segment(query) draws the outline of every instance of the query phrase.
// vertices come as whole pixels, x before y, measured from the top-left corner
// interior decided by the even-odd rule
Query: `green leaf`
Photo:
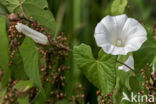
[[[79,67],[83,73],[91,83],[102,91],[104,95],[110,93],[114,89],[116,82],[116,69],[115,71],[116,59],[118,57],[114,56],[108,55],[102,51],[99,52],[99,60],[95,60],[95,59],[92,54],[91,48],[88,45],[82,44],[79,46],[75,46],[74,49],[74,58],[75,62]],[[101,56],[103,57],[100,57]]]
[[[132,72],[130,71],[126,72],[122,70],[118,70],[118,67],[124,64],[120,64],[122,63],[126,63],[125,62],[128,58],[130,54],[130,53],[126,55],[119,55],[117,58],[117,60],[121,62],[121,63],[117,62],[116,65],[117,73],[116,77],[117,75],[116,80],[116,84],[115,89],[113,95],[113,104],[122,104],[120,103],[124,104],[128,104],[126,103],[124,103],[120,102],[122,98],[122,97],[118,95],[121,95],[123,91],[127,90],[131,90],[129,83],[129,78],[132,74]]]
[[[41,91],[43,94],[43,90],[42,85],[40,80],[39,69],[38,61],[39,55],[38,55],[39,53],[37,47],[35,45],[34,41],[27,37],[26,37],[21,47],[20,48],[20,53],[23,60],[24,65],[24,69],[27,75],[30,79],[31,80],[33,80],[35,84]]]
[[[132,74],[132,71],[130,70],[127,72],[126,72],[122,70],[118,70],[118,67],[124,65],[122,64],[121,63],[125,63],[125,62],[129,57],[131,54],[131,53],[126,54],[128,55],[119,55],[117,59],[117,60],[121,62],[120,64],[119,62],[116,63],[117,75],[118,79],[119,77],[120,84],[126,88],[130,89],[129,82],[129,78]]]
[[[37,6],[42,9],[47,9],[48,7],[48,5],[47,0],[24,0],[26,1],[22,4],[25,4],[30,5],[28,4],[32,5]]]
[[[4,2],[2,2],[7,8],[8,6],[8,10],[12,13],[12,12],[19,13],[20,13],[24,11],[24,13],[25,13],[27,17],[32,17],[34,18],[32,19],[37,21],[44,26],[50,30],[50,32],[54,33],[55,31],[55,20],[52,13],[48,10],[48,4],[46,0],[20,0],[22,1],[21,4],[22,4],[21,6],[19,0],[8,0]],[[21,10],[22,8],[23,10],[23,11]]]
[[[4,0],[6,1],[2,2],[8,9],[10,13],[11,11],[11,13],[15,12],[16,9],[19,9],[20,5],[19,0]]]
[[[63,21],[65,13],[66,8],[66,4],[62,3],[59,8],[56,19],[56,25],[55,38],[57,35],[57,33],[59,33],[62,27],[63,23]]]
[[[10,13],[20,13],[21,12],[21,8],[20,5],[22,6],[24,4],[29,4],[37,6],[43,9],[46,8],[48,8],[48,4],[46,0],[5,0],[6,1],[2,1],[2,2],[8,9]],[[21,5],[20,2],[21,1]]]
[[[6,21],[5,17],[1,17],[0,20],[0,24],[1,22],[0,27],[0,45],[1,43],[0,48],[0,66],[4,69],[8,68],[9,59],[8,48],[8,43],[9,45],[8,40],[6,29]]]
[[[0,88],[0,102],[2,102],[6,94],[7,90],[7,88],[2,88],[4,89]]]
[[[134,52],[134,59],[136,71],[138,73],[141,73],[139,72],[140,70],[140,69],[145,67],[147,63],[150,64],[151,64],[156,54],[156,42],[153,37],[153,33],[151,29],[150,28],[146,28],[148,35],[148,39],[146,40],[142,46],[138,51]],[[140,59],[141,57],[141,61]]]
[[[8,67],[9,59],[9,54],[8,49],[9,45],[7,44],[9,44],[6,30],[6,18],[4,17],[0,17],[0,66],[4,71],[4,75],[2,80],[2,84],[3,86],[7,83],[10,76],[10,71]]]
[[[25,80],[26,78],[26,74],[24,70],[24,66],[23,61],[20,55],[19,50],[17,53],[16,51],[14,58],[12,59],[12,63],[13,63],[10,67],[11,73],[13,76],[11,77],[15,80]]]
[[[50,32],[54,33],[55,31],[55,20],[52,14],[49,10],[44,10],[39,7],[32,4],[30,4],[24,3],[23,6],[25,12],[28,17],[32,17],[34,18],[32,19],[37,21],[44,26],[50,30]]]
[[[0,3],[0,16],[6,16],[8,14],[8,10]]]
[[[129,83],[129,78],[132,74],[132,72],[131,71],[127,72],[121,71],[123,70],[118,70],[118,67],[122,65],[128,58],[130,54],[130,53],[126,55],[113,56],[109,54],[107,54],[101,49],[98,54],[98,59],[96,59],[94,58],[90,47],[84,44],[79,45],[81,46],[75,46],[74,49],[74,58],[75,62],[79,67],[88,80],[95,86],[100,89],[103,93],[105,95],[113,91],[114,91],[114,93],[113,98],[115,103],[113,104],[119,104],[121,97],[117,96],[121,94],[123,90],[131,90]],[[116,60],[120,61],[121,63],[119,63],[118,64]]]
[[[130,80],[130,86],[133,92],[137,92],[136,93],[140,91],[140,87],[137,77],[131,76],[129,80]]]
[[[20,91],[21,92],[25,92],[34,86],[34,81],[32,80],[25,80],[27,81],[22,80],[20,81],[15,85],[16,89]]]
[[[26,96],[22,97],[18,97],[17,102],[18,100],[18,104],[30,104],[29,101],[29,96]]]
[[[112,4],[111,11],[112,15],[119,15],[124,13],[125,9],[126,5],[127,7],[128,0],[114,0]]]

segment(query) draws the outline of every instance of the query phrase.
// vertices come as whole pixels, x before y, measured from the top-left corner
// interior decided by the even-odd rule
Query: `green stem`
[[[116,80],[116,84],[115,89],[113,95],[113,104],[119,104],[119,97],[120,95],[119,94],[121,89],[120,86],[120,81],[118,77]]]
[[[123,63],[118,60],[117,61],[117,62],[127,67],[128,68],[136,75],[136,74],[133,68],[132,68],[126,64]]]

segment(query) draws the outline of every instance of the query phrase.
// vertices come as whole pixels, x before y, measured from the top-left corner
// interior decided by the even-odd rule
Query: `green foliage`
[[[44,26],[49,29],[50,32],[54,33],[55,31],[55,20],[52,14],[49,10],[45,10],[39,7],[32,4],[26,4],[28,3],[24,4],[23,3],[23,7],[25,12],[28,17],[32,17],[34,21],[35,19],[37,21]]]
[[[20,80],[15,86],[18,91],[18,92],[23,93],[27,91],[34,86],[34,82],[31,80]],[[18,97],[17,102],[20,104],[29,104],[29,96],[27,95],[22,96]]]
[[[34,81],[30,80],[20,80],[15,86],[15,88],[19,91],[17,92],[24,93],[30,89],[34,86]],[[20,104],[29,104],[29,95],[26,95],[18,97],[17,102]]]
[[[102,91],[104,95],[108,94],[109,93],[114,89],[116,81],[116,67],[115,69],[116,63],[116,56],[107,55],[107,54],[102,51],[99,52],[99,59],[97,60],[93,57],[91,49],[88,45],[82,44],[79,46],[75,46],[74,49],[74,55],[75,63],[79,66],[81,70],[87,78],[91,83]]]
[[[19,0],[3,0],[3,4],[6,5],[9,11],[9,12],[13,12],[18,9],[19,11],[20,5]]]
[[[24,96],[26,97],[19,97],[17,100],[19,104],[30,104],[29,101],[29,96]]]
[[[25,92],[34,86],[34,84],[33,80],[29,80],[23,81],[25,80],[20,80],[15,86],[17,90],[19,90],[21,92]]]
[[[40,89],[42,94],[44,93],[40,79],[39,70],[38,62],[39,52],[36,46],[35,47],[35,43],[29,38],[25,38],[25,39],[21,47],[20,48],[20,53],[24,63],[24,69],[27,75],[30,79],[34,81],[35,85]]]
[[[74,22],[73,24],[75,29],[76,28],[81,24],[81,11],[82,13],[81,9],[83,0],[74,0],[73,3],[74,7],[73,5],[73,18],[74,20],[73,19]]]
[[[52,14],[48,9],[48,2],[47,4],[46,0],[21,0],[21,2],[20,4],[20,0],[3,0],[2,4],[3,3],[6,7],[7,5],[7,7],[11,14],[12,12],[15,13],[23,13],[24,11],[24,15],[25,13],[26,18],[30,17],[34,18],[32,19],[37,21],[44,26],[49,29],[50,32],[54,33],[55,31],[55,20]],[[49,22],[44,22],[47,21]]]
[[[1,89],[0,93],[1,97],[0,98],[0,102],[2,102],[6,94],[6,88],[3,88],[3,91],[1,88],[0,91]]]
[[[27,4],[37,6],[42,9],[47,9],[48,7],[48,5],[47,0],[26,0],[23,2],[23,6],[25,4],[29,5]]]
[[[151,64],[156,54],[156,44],[155,46],[156,42],[153,37],[153,33],[151,29],[147,27],[146,29],[147,31],[148,37],[144,44],[142,46],[138,51],[134,52],[134,57],[135,65],[137,73],[139,73],[140,69],[145,67],[147,63],[148,64]],[[141,57],[141,62],[140,60]]]
[[[148,80],[150,84],[154,84],[154,82],[151,78],[152,65],[156,65],[156,42],[153,38],[153,32],[150,26],[153,26],[156,15],[155,0],[150,0],[150,2],[143,0],[0,0],[0,69],[4,70],[3,78],[1,82],[2,88],[0,85],[0,104],[4,96],[8,93],[8,89],[5,87],[10,77],[10,70],[11,72],[11,79],[20,81],[14,86],[18,91],[24,93],[33,87],[38,87],[40,90],[35,92],[36,94],[33,100],[28,94],[20,96],[18,96],[16,103],[23,104],[45,104],[45,101],[51,99],[57,104],[70,104],[69,100],[75,96],[75,90],[76,83],[81,83],[84,88],[83,92],[85,95],[84,102],[88,104],[97,104],[92,98],[96,98],[95,90],[98,90],[94,87],[96,87],[101,90],[104,95],[105,95],[113,91],[113,104],[131,104],[130,102],[124,101],[121,102],[123,91],[130,97],[130,92],[136,92],[144,91],[146,95],[148,92],[146,88],[141,85]],[[56,32],[64,31],[70,43],[69,43],[72,49],[74,47],[73,54],[70,52],[68,60],[64,60],[62,56],[60,61],[56,62],[57,58],[51,57],[52,60],[57,63],[55,66],[50,67],[48,71],[39,73],[39,67],[46,67],[46,60],[39,61],[43,56],[39,54],[39,48],[45,48],[43,47],[37,47],[35,43],[30,39],[26,37],[20,47],[19,51],[17,51],[14,58],[10,60],[14,63],[8,68],[9,59],[9,55],[8,48],[9,43],[6,28],[6,18],[1,16],[6,16],[12,13],[17,13],[21,16],[20,14],[23,13],[25,18],[35,21],[49,29],[49,34],[56,35],[60,35]],[[148,38],[147,40],[138,51],[129,54],[124,56],[113,56],[105,53],[102,49],[98,52],[99,49],[96,44],[94,38],[94,32],[96,24],[106,15],[119,15],[124,13],[131,17],[135,18],[146,25],[150,24],[149,28],[146,28],[148,34]],[[50,94],[56,86],[51,84],[53,81],[54,75],[48,77],[51,83],[45,81],[40,74],[49,74],[51,71],[53,75],[56,70],[57,70],[58,66],[64,63],[68,64],[71,68],[65,73],[61,73],[66,75],[65,82],[65,87],[58,87],[59,91],[65,91],[66,96],[64,99],[55,101]],[[132,71],[126,72],[122,70],[118,70],[118,67],[122,65],[126,61],[130,54],[134,56],[135,66],[134,70],[137,76],[132,76],[133,72]],[[145,71],[144,74],[147,78],[143,78],[143,76],[140,72],[140,69],[147,67],[147,63],[151,66],[148,66],[150,69]],[[86,43],[79,46],[75,46],[81,43]],[[46,94],[46,99],[42,96]],[[121,62],[122,63],[118,63],[117,60]],[[56,16],[56,25],[55,22],[55,18]],[[49,49],[55,48],[54,46]],[[43,82],[41,84],[41,79]],[[93,50],[92,52],[91,46]]]
[[[79,46],[75,46],[74,49],[74,59],[76,64],[78,65],[82,72],[91,83],[99,89],[101,90],[104,95],[105,95],[113,91],[114,91],[113,100],[114,98],[114,104],[118,104],[121,100],[121,96],[117,96],[120,94],[125,90],[128,91],[133,90],[134,87],[130,85],[135,84],[131,82],[135,81],[131,79],[132,72],[131,71],[127,72],[121,71],[123,70],[118,70],[118,67],[122,65],[122,64],[121,63],[123,63],[127,60],[130,54],[123,56],[124,55],[114,56],[107,54],[101,49],[98,54],[98,59],[95,59],[93,56],[91,48],[88,45],[82,44]],[[118,64],[117,60],[121,62],[119,63]]]
[[[4,71],[5,75],[3,78],[2,83],[3,87],[7,82],[10,76],[10,71],[8,67],[9,62],[9,58],[8,45],[9,44],[6,30],[6,18],[4,17],[0,17],[0,24],[1,22],[0,27],[0,45],[1,43],[0,48],[0,66],[5,72]]]
[[[0,58],[1,56],[0,61],[0,65],[2,68],[2,69],[6,70],[4,69],[8,69],[9,58],[8,49],[8,39],[6,29],[6,18],[5,17],[1,17],[0,20],[1,25],[0,26],[1,30],[0,28],[0,35],[1,39],[0,37],[0,42],[1,46],[0,44],[0,49],[1,53],[0,51]]]
[[[21,12],[21,8],[23,4],[34,4],[32,5],[37,6],[43,9],[46,8],[48,8],[48,4],[47,4],[46,0],[2,0],[2,3],[7,6],[8,9],[10,13],[15,12],[13,13],[18,12],[18,13]]]
[[[57,14],[56,21],[56,25],[55,38],[56,36],[60,31],[62,25],[65,12],[66,6],[65,4],[61,4],[59,10]]]
[[[134,77],[135,76],[131,76],[129,80],[130,80],[129,84],[130,82],[130,86],[133,92],[137,92],[136,93],[140,91],[140,86],[138,80],[136,76]]]
[[[0,16],[4,16],[8,14],[8,11],[5,6],[3,6],[0,2]]]
[[[26,75],[24,68],[22,57],[21,57],[19,52],[17,52],[12,60],[13,63],[15,63],[10,66],[11,74],[13,75],[12,78],[15,79],[21,80],[25,80],[27,76]],[[22,73],[22,74],[21,75],[21,73]]]
[[[111,7],[111,11],[112,15],[116,15],[123,14],[127,5],[128,1],[129,0],[114,0]]]

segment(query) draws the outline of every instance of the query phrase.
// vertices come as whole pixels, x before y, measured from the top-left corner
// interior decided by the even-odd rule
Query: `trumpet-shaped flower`
[[[34,30],[27,26],[21,23],[17,23],[17,25],[15,26],[18,32],[20,32],[27,36],[31,38],[37,43],[44,45],[47,45],[48,43],[48,38],[43,34],[35,30]]]
[[[134,69],[134,61],[133,56],[129,56],[129,57],[125,62],[124,64],[126,64],[118,67],[119,70],[123,70],[123,71],[127,72],[131,69],[129,68]],[[131,68],[126,67],[129,66]],[[128,66],[125,66],[126,65]]]
[[[123,14],[124,15],[112,16],[107,16],[102,19],[101,22],[98,23],[96,27],[94,36],[96,41],[97,45],[103,49],[106,53],[114,55],[125,55],[129,52],[132,52],[138,50],[147,38],[147,35],[146,31],[142,25],[136,20],[132,18],[128,18],[127,16]]]

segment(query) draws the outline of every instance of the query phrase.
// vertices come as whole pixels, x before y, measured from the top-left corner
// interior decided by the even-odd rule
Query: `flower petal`
[[[134,61],[133,56],[129,56],[129,57],[124,64],[126,64],[127,65],[133,69],[134,69]],[[128,72],[130,69],[124,65],[118,67],[119,70],[124,70],[122,71]]]
[[[129,18],[125,15],[121,15],[117,16],[107,16],[102,19],[100,23],[98,23],[96,27],[94,36],[97,44],[100,48],[101,46],[105,52],[109,54],[116,55],[125,55],[129,52],[132,52],[138,50],[141,46],[147,39],[147,35],[146,31],[142,25],[134,19],[130,18]]]
[[[125,50],[128,52],[130,52],[138,50],[141,46],[146,40],[146,37],[142,37],[144,36],[140,37],[136,37],[132,39],[131,39],[127,42],[125,46]]]
[[[128,18],[125,24],[121,33],[123,37],[124,35],[125,39],[125,50],[128,52],[130,52],[138,50],[141,46],[147,39],[146,34],[147,36],[147,33],[143,26],[136,21],[135,19],[129,18]]]
[[[96,27],[94,36],[96,40],[96,42],[98,46],[102,46],[103,44],[110,43],[110,38],[108,34],[109,34],[107,30],[102,23],[98,23]]]
[[[106,16],[106,17],[101,20],[103,21],[101,21],[106,28],[110,35],[113,40],[111,41],[114,41],[120,34],[125,23],[127,19],[127,17],[124,13],[123,15],[115,16]]]

